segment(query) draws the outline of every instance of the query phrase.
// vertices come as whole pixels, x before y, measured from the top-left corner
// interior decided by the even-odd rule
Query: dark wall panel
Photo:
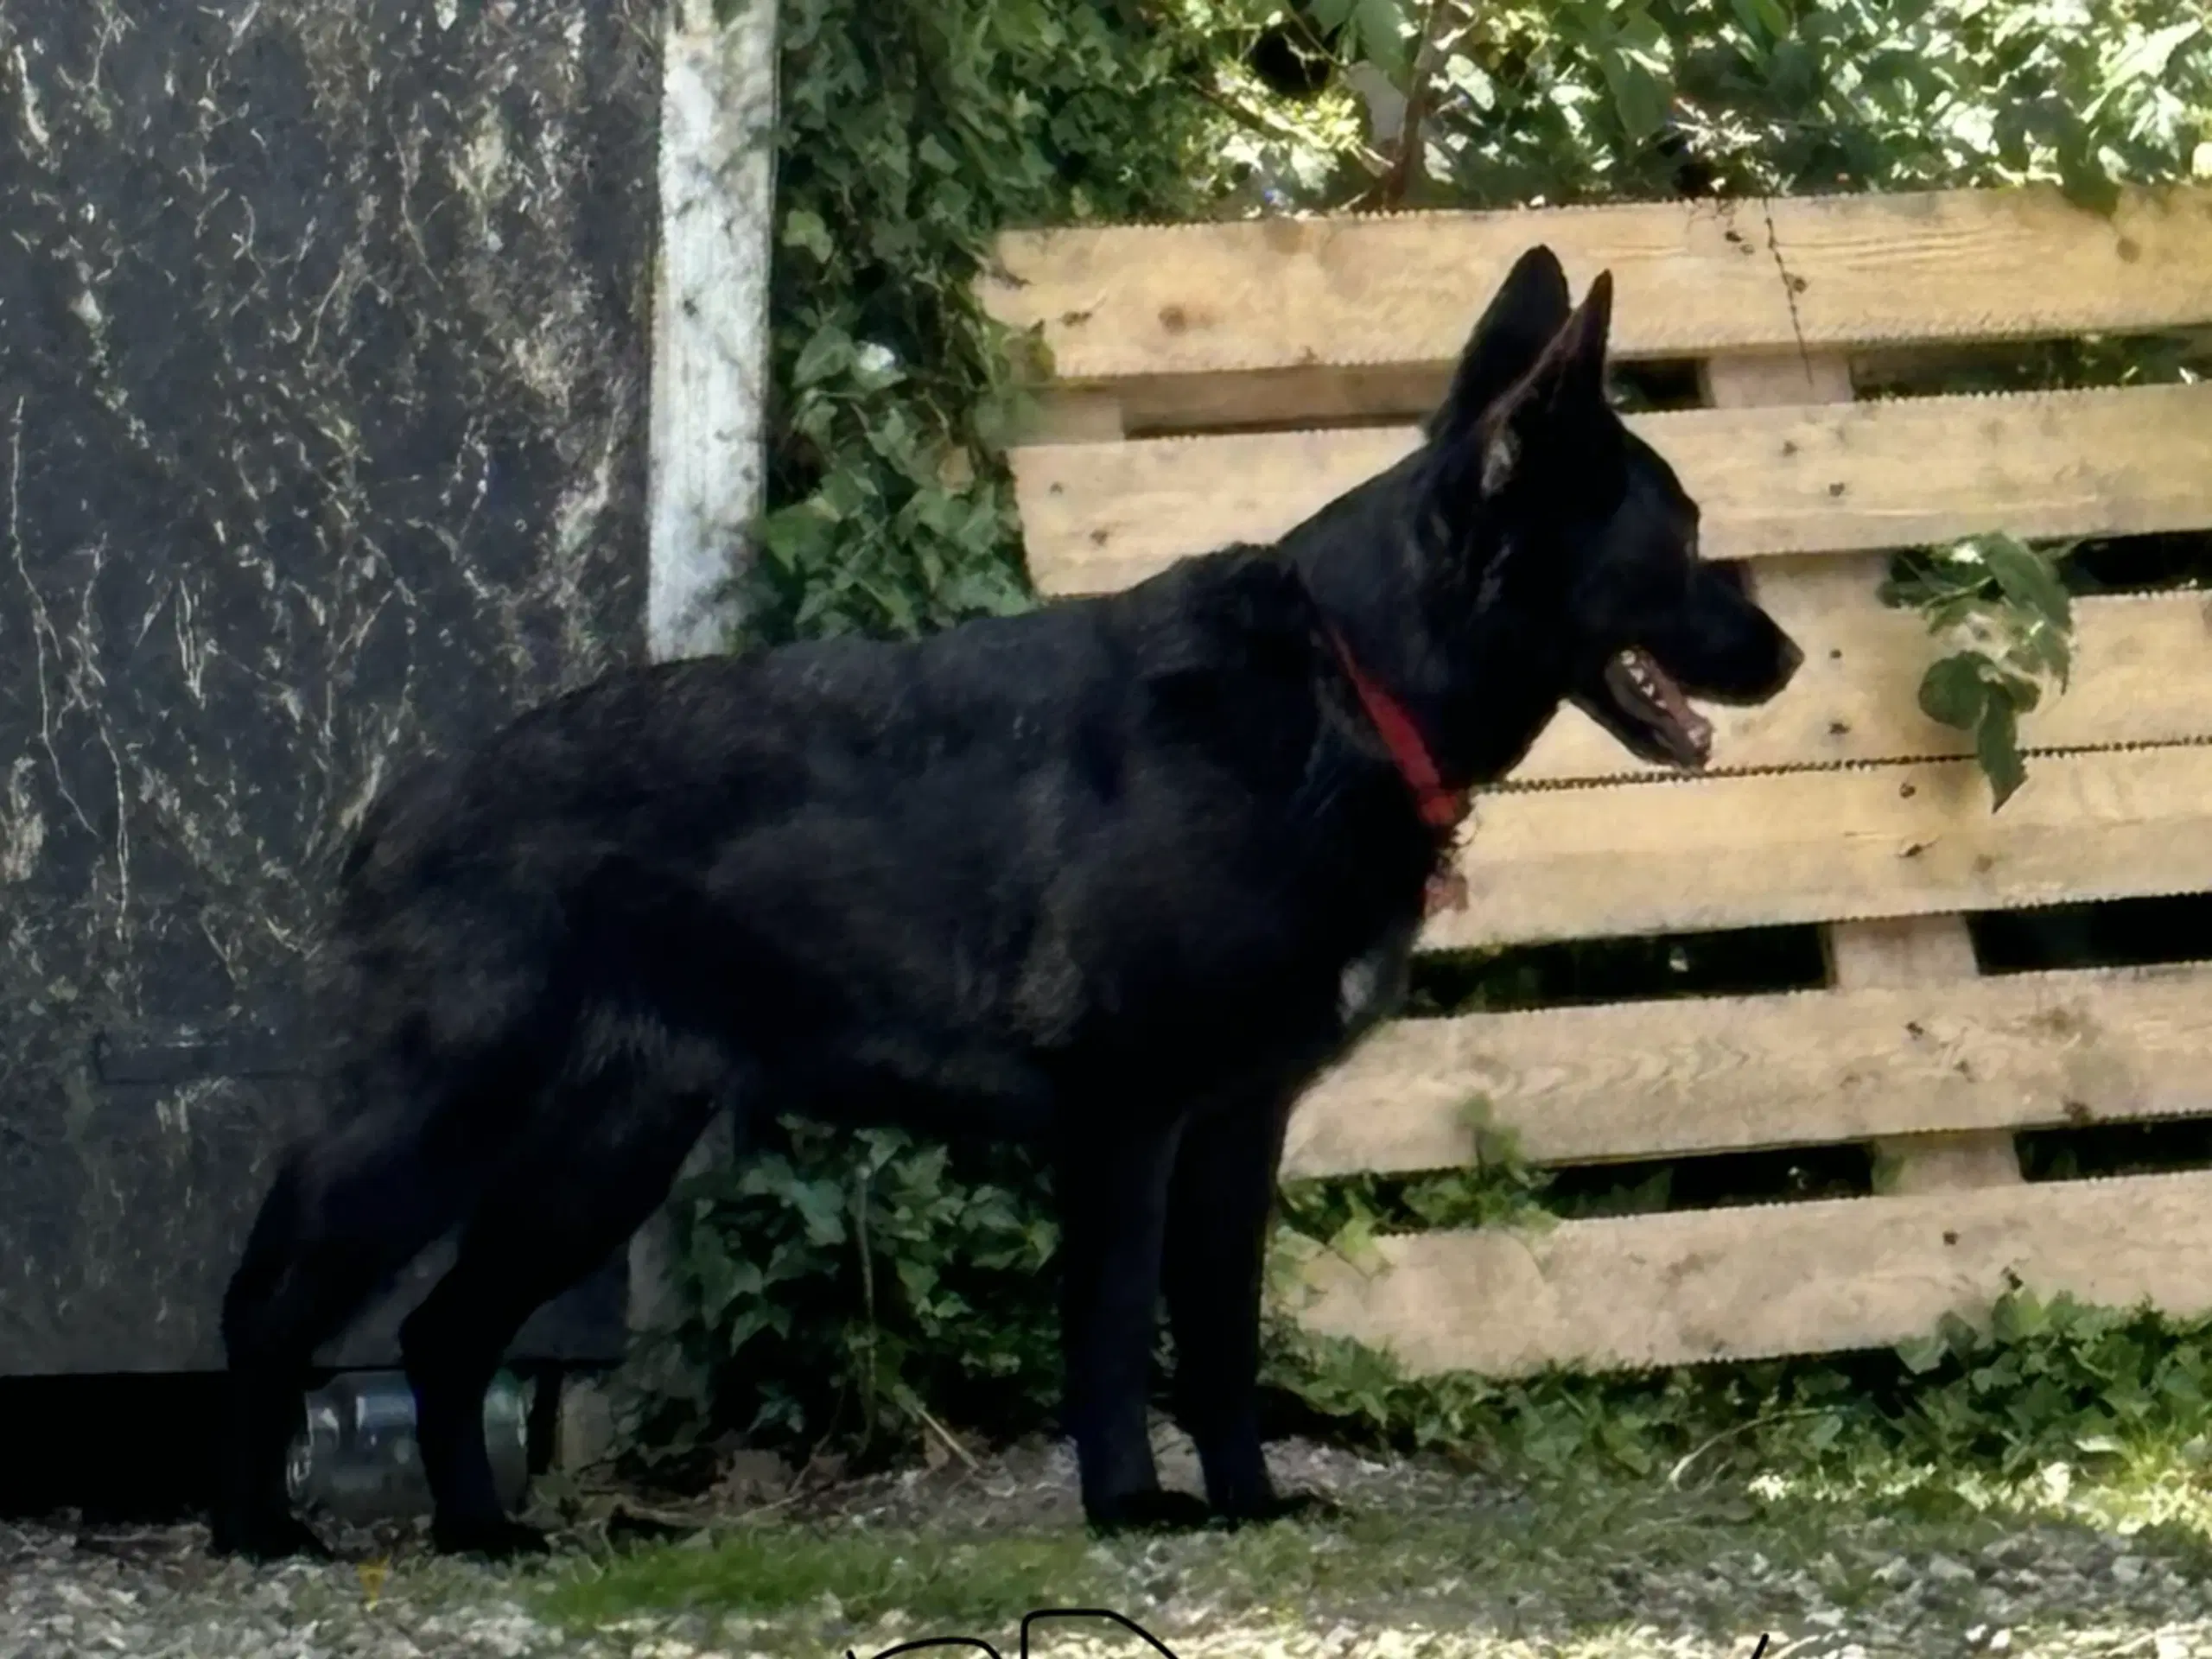
[[[516,708],[643,652],[647,340],[658,89],[657,8],[632,0],[27,0],[0,9],[0,1371],[178,1368],[216,1363],[214,1307],[268,1161],[303,1094],[286,1027],[332,857],[378,784],[414,753],[470,737]]]

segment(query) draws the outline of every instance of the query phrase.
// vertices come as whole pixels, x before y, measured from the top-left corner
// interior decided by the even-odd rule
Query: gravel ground
[[[127,1654],[156,1659],[596,1656],[607,1659],[717,1659],[744,1655],[869,1655],[918,1637],[981,1634],[1011,1656],[1019,1605],[1066,1595],[1039,1577],[1078,1565],[1089,1591],[1154,1630],[1176,1654],[1519,1659],[1525,1656],[1751,1656],[1764,1634],[1767,1656],[1989,1654],[2212,1658],[2212,1607],[2202,1530],[2164,1502],[2091,1491],[2024,1509],[1986,1501],[1937,1505],[1790,1498],[1756,1482],[1677,1492],[1664,1484],[1538,1491],[1293,1441],[1272,1449],[1286,1481],[1332,1494],[1343,1507],[1331,1520],[1243,1534],[1089,1545],[1076,1527],[1071,1461],[1063,1447],[1039,1445],[798,1494],[766,1484],[757,1465],[683,1510],[648,1511],[674,1542],[610,1543],[641,1506],[619,1494],[549,1491],[566,1522],[551,1565],[512,1571],[441,1560],[423,1550],[418,1526],[334,1535],[346,1561],[261,1569],[210,1558],[200,1526],[127,1529],[0,1521],[0,1659]],[[1039,1633],[1032,1650],[1058,1656],[1145,1651],[1094,1621]],[[960,1623],[965,1576],[995,1576],[1008,1601],[997,1617]],[[1189,1458],[1170,1437],[1164,1462],[1171,1484],[1189,1478]],[[823,1590],[838,1572],[859,1572],[863,1590]]]

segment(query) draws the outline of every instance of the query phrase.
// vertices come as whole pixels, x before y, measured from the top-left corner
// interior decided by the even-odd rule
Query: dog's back
[[[404,779],[378,804],[347,861],[332,943],[333,988],[358,1056],[414,1054],[448,1072],[497,1049],[540,1069],[590,1063],[578,1047],[618,1014],[630,1030],[698,1034],[796,1110],[1034,1132],[1060,1062],[1142,1071],[1200,1018],[1215,1052],[1241,1021],[1281,1023],[1281,963],[1319,950],[1313,982],[1326,987],[1365,918],[1281,900],[1358,819],[1357,757],[1340,777],[1321,759],[1315,617],[1294,575],[1271,557],[1237,552],[1190,563],[1129,592],[900,644],[842,639],[622,672],[532,712],[480,747]],[[1249,986],[1249,996],[1197,998],[1194,987]],[[1409,842],[1395,861],[1416,874],[1427,850]],[[1085,1054],[1110,1023],[1112,1053]]]

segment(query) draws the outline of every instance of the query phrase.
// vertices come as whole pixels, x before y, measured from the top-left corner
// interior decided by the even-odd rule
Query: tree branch
[[[1390,166],[1370,194],[1373,204],[1387,208],[1400,207],[1421,168],[1423,127],[1433,104],[1437,73],[1446,49],[1446,22],[1453,10],[1452,0],[1430,0],[1422,27],[1421,41],[1410,74],[1406,107]]]

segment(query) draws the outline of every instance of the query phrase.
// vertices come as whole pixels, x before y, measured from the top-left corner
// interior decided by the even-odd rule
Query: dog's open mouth
[[[1620,651],[1607,663],[1604,676],[1605,685],[1619,712],[1644,729],[1673,763],[1687,767],[1701,767],[1708,759],[1713,734],[1710,722],[1694,710],[1678,685],[1648,652],[1633,646]]]

